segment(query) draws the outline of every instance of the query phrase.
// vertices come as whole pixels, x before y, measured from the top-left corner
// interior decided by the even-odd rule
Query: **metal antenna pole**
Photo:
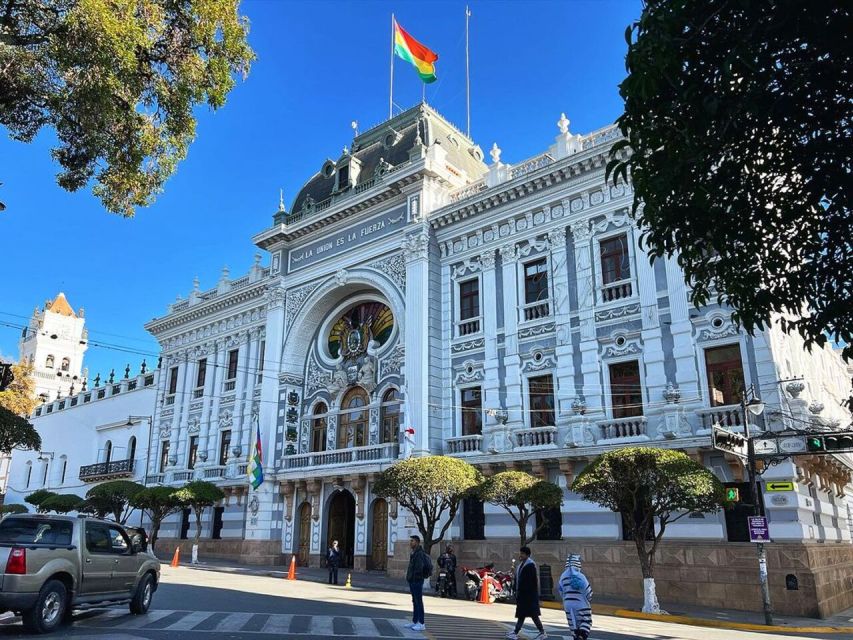
[[[466,18],[465,23],[466,72],[466,135],[470,138],[471,134],[470,129],[470,84],[469,61],[469,19],[471,15],[470,8],[466,5],[465,14]]]

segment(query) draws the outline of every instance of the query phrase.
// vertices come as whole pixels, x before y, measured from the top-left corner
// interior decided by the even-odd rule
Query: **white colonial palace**
[[[555,142],[540,156],[506,165],[496,144],[487,165],[481,148],[424,103],[356,136],[336,161],[326,159],[300,190],[289,212],[281,205],[270,226],[251,239],[264,253],[246,275],[232,280],[226,269],[214,289],[194,289],[145,326],[163,347],[146,482],[176,484],[198,477],[220,483],[228,497],[207,521],[202,552],[251,562],[319,564],[331,539],[341,540],[347,566],[395,570],[414,522],[404,511],[372,493],[377,474],[400,457],[432,453],[463,457],[485,473],[522,468],[565,488],[563,508],[548,514],[534,553],[555,561],[569,549],[582,548],[600,593],[628,593],[641,588],[623,579],[637,561],[616,514],[581,500],[566,487],[589,461],[611,448],[634,442],[684,450],[746,496],[742,466],[711,448],[711,425],[742,426],[739,394],[752,385],[768,407],[755,426],[774,430],[805,424],[848,425],[851,416],[842,406],[852,373],[830,347],[806,352],[798,338],[773,328],[750,337],[731,324],[729,311],[717,305],[694,309],[676,259],[647,260],[630,214],[631,185],[605,183],[605,166],[619,130],[611,126],[588,135],[572,135],[562,115]],[[852,462],[844,456],[801,457],[767,469],[761,481],[794,481],[793,490],[764,493],[771,535],[784,551],[771,557],[771,586],[778,609],[819,614],[853,604],[853,588],[843,578],[853,567],[847,498]],[[746,505],[722,512],[683,519],[666,531],[677,583],[659,577],[659,595],[711,604],[717,596],[732,606],[753,606],[758,600],[753,549],[747,544]],[[516,530],[508,515],[469,499],[450,531],[462,560],[508,562]],[[246,459],[259,429],[262,441],[265,479],[257,491],[247,487]],[[164,532],[174,545],[187,535],[187,513]],[[716,587],[685,587],[685,572]]]

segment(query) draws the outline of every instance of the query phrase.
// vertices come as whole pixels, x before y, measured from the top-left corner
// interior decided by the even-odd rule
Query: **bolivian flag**
[[[264,478],[262,462],[262,446],[259,425],[258,426],[256,439],[248,467],[248,473],[249,481],[253,489],[257,490],[262,483]]]
[[[394,52],[399,57],[414,65],[423,83],[433,83],[436,79],[434,63],[438,60],[438,55],[415,39],[394,20]]]

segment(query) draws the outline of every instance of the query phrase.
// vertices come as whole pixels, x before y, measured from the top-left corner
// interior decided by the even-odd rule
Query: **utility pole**
[[[744,428],[744,433],[747,443],[747,467],[754,512],[755,516],[765,516],[763,502],[759,499],[754,442],[750,435],[749,414],[753,412],[756,416],[763,412],[764,404],[755,396],[754,387],[751,386],[742,393],[741,405]],[[768,627],[773,625],[772,608],[769,589],[766,551],[763,542],[756,542],[757,546],[759,570],[759,581],[761,590],[765,623]],[[748,394],[753,396],[751,400],[747,401]]]

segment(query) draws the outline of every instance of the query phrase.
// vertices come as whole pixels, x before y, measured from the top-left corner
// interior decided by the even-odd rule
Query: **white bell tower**
[[[63,293],[59,292],[55,299],[46,301],[43,309],[35,309],[29,323],[28,327],[23,330],[19,344],[20,357],[22,361],[28,361],[33,367],[36,395],[48,402],[80,390],[84,383],[83,364],[83,357],[88,345],[88,336],[85,328],[84,311],[82,307],[76,314]]]

